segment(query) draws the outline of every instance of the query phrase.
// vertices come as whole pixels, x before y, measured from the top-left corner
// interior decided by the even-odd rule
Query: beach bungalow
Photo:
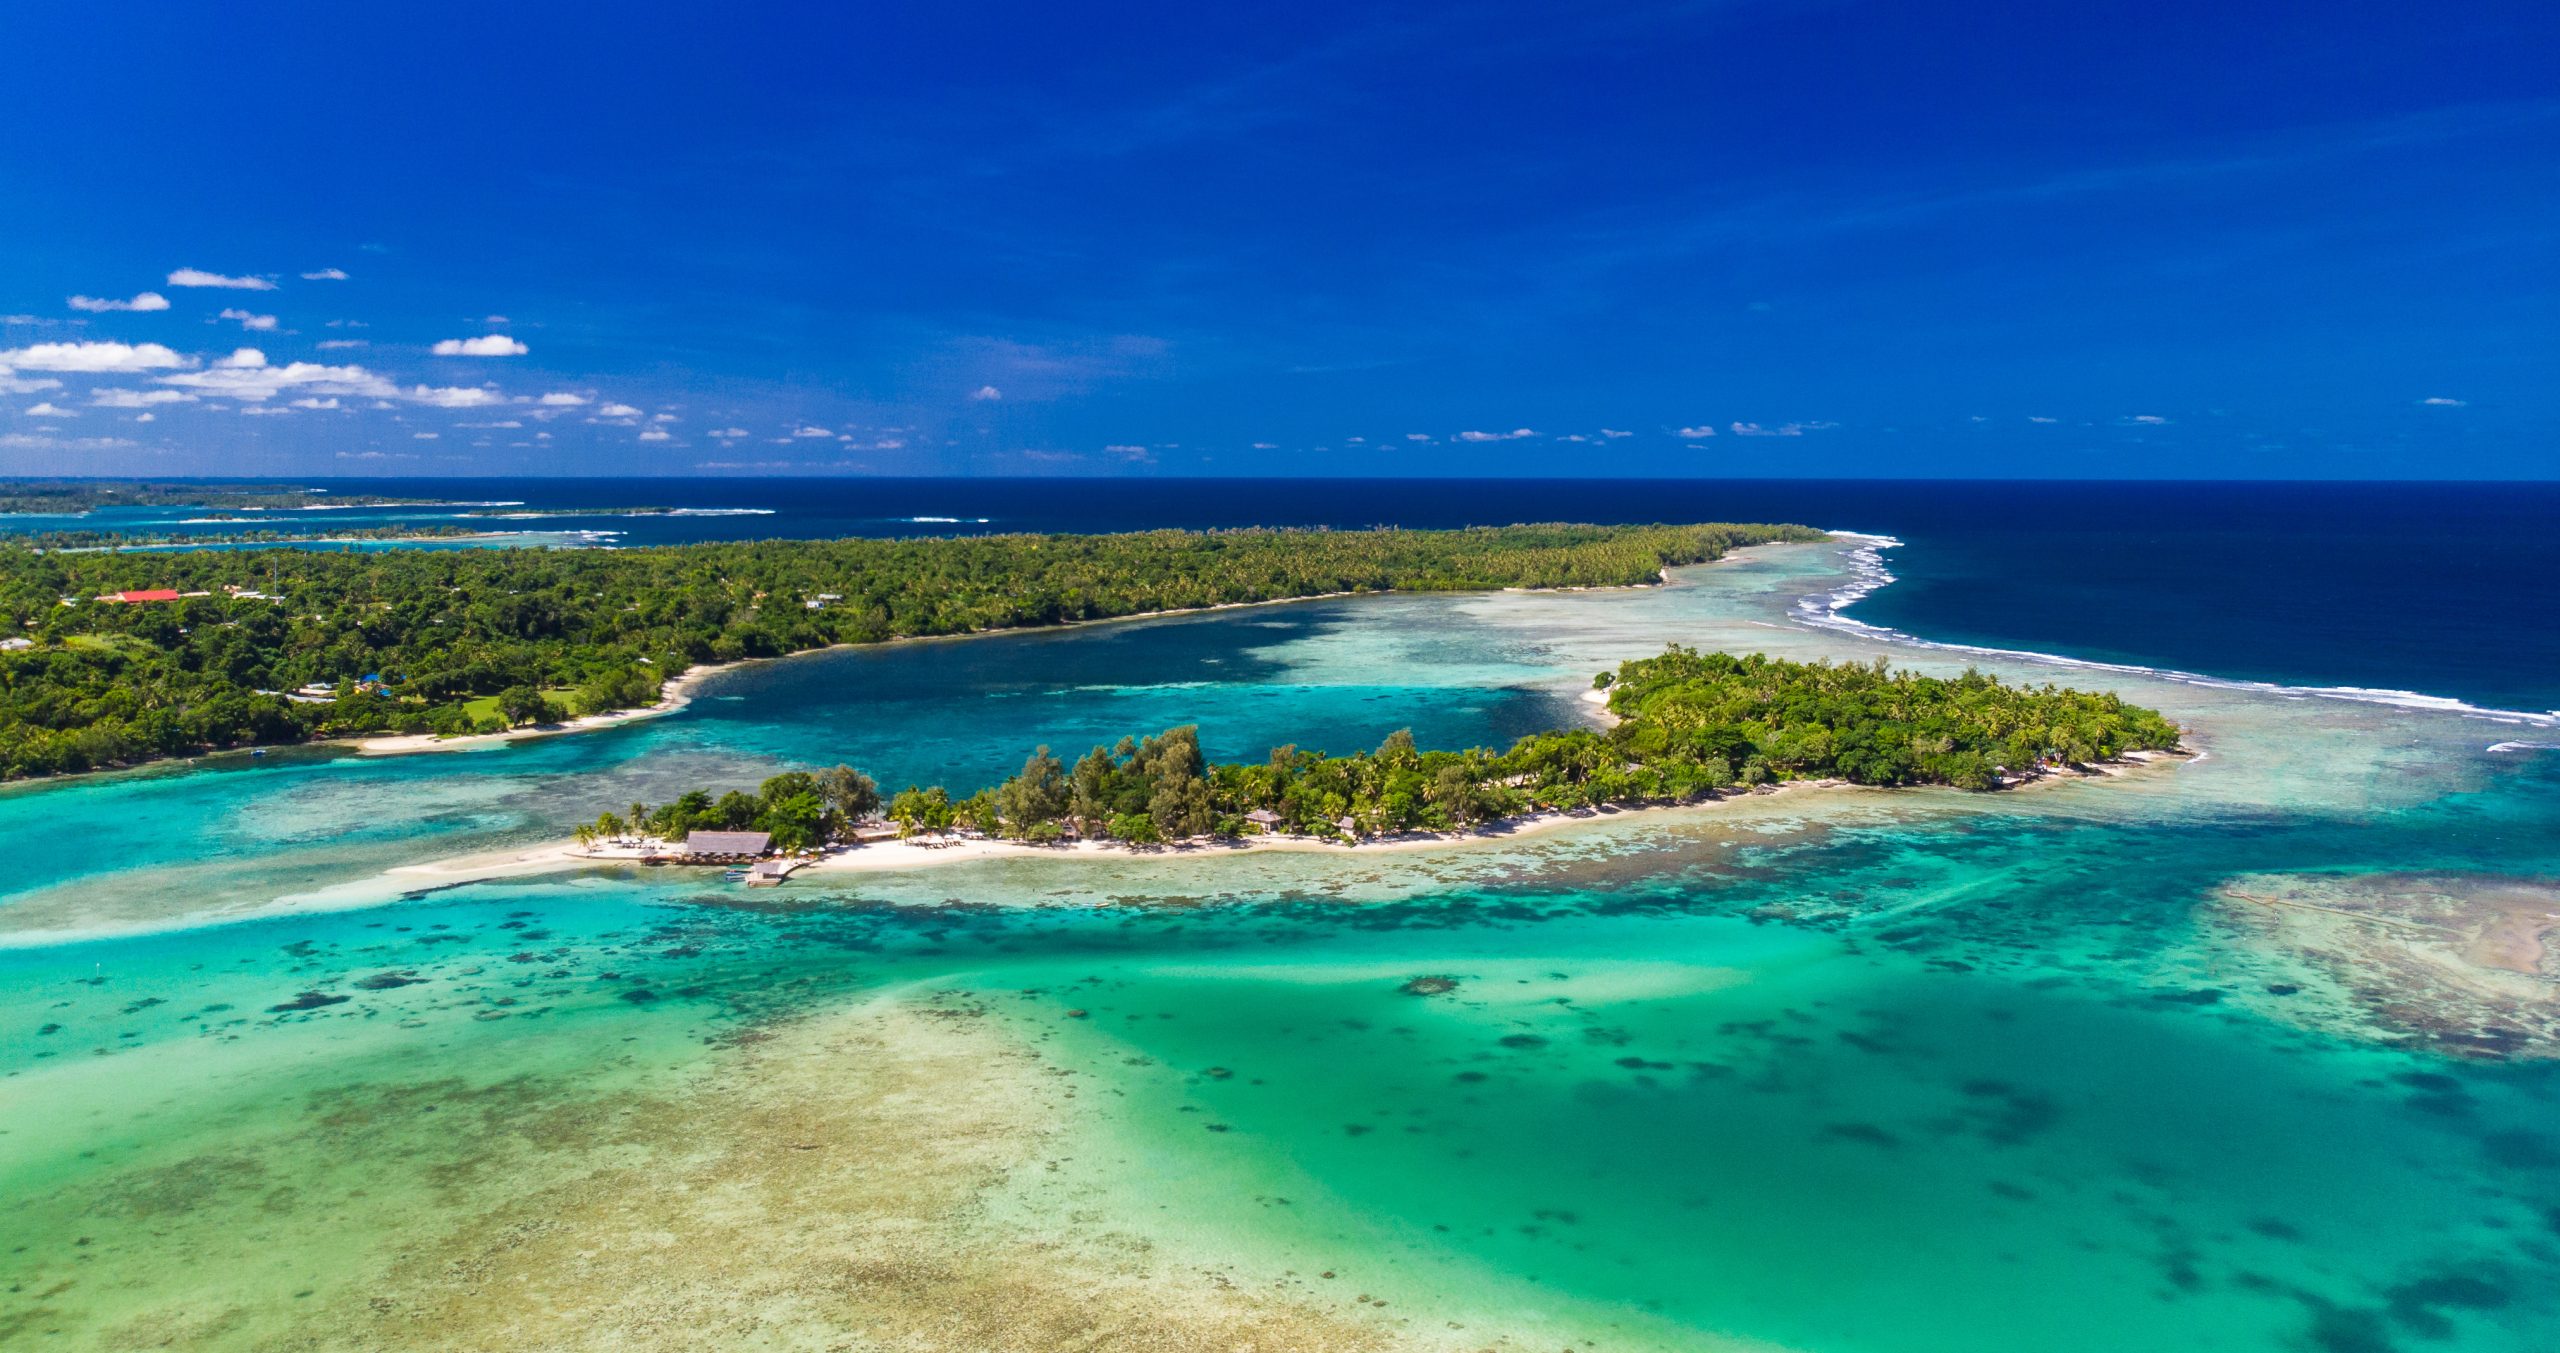
[[[1258,831],[1266,834],[1274,830],[1283,820],[1279,814],[1269,809],[1255,809],[1244,815],[1245,821]]]
[[[1352,816],[1346,815],[1338,819],[1335,825],[1346,838],[1357,840],[1360,834],[1358,821]]]
[[[756,831],[693,831],[688,834],[683,844],[683,854],[698,861],[754,860],[769,853],[771,841],[770,833]]]

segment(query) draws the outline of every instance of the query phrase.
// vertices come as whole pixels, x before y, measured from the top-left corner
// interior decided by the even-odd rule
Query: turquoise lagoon
[[[2262,875],[2560,876],[2560,762],[2491,718],[1948,652],[1808,625],[1796,605],[1842,584],[1837,548],[1765,549],[1642,592],[1365,599],[799,658],[718,678],[684,714],[595,734],[396,759],[313,750],[0,793],[0,1183],[15,1202],[0,1260],[0,1346],[333,1346],[315,1312],[348,1310],[419,1244],[524,1184],[449,1153],[506,1153],[547,1132],[545,1164],[666,1151],[562,1107],[726,1074],[754,1032],[884,1007],[954,1009],[1070,1087],[1036,1161],[976,1186],[970,1221],[990,1236],[1107,1236],[1338,1315],[1398,1346],[1807,1349],[2550,1349],[2560,1336],[2560,1084],[2546,1061],[2453,1056],[2367,993],[2235,921],[2224,888]],[[853,761],[889,780],[994,778],[1042,740],[1066,749],[1195,720],[1214,754],[1368,745],[1406,725],[1428,744],[1492,741],[1575,717],[1590,671],[1672,640],[2105,684],[2170,710],[2194,730],[2200,762],[2004,795],[1810,791],[1442,849],[993,861],[801,882],[754,898],[690,875],[613,869],[404,894],[387,866],[552,838],[597,807],[798,763]]]

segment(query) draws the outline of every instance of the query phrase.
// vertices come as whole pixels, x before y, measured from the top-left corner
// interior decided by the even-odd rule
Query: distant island
[[[201,484],[170,482],[57,479],[0,479],[0,515],[81,515],[108,507],[201,507],[209,509],[262,511],[423,505],[425,501],[361,494],[345,494],[294,484]]]
[[[1043,745],[1014,777],[959,798],[942,786],[909,787],[884,801],[871,777],[852,767],[775,775],[754,791],[697,789],[663,805],[607,809],[579,833],[587,843],[639,835],[671,846],[704,831],[762,850],[800,851],[860,838],[865,823],[885,817],[900,837],[958,829],[1035,844],[1101,839],[1136,845],[1268,833],[1336,839],[1460,830],[1532,813],[1689,802],[1782,782],[1825,779],[1880,786],[1935,784],[1985,791],[2136,752],[2177,750],[2180,730],[2163,715],[2107,694],[2011,686],[1976,671],[1945,680],[1873,665],[1813,663],[1695,651],[1675,645],[1656,657],[1628,661],[1595,681],[1617,721],[1606,731],[1581,728],[1526,735],[1507,750],[1425,751],[1401,730],[1374,751],[1337,757],[1284,745],[1260,763],[1207,763],[1193,726],[1093,749],[1070,767]]]
[[[1741,546],[1828,538],[1800,525],[1704,524],[1633,526],[1533,525],[1455,530],[1267,530],[690,544],[609,551],[509,549],[330,553],[288,549],[158,553],[0,551],[0,597],[10,637],[0,640],[0,776],[80,772],[211,750],[377,732],[453,737],[651,707],[671,680],[697,667],[891,639],[1027,628],[1228,605],[1368,592],[1624,586],[1657,583],[1669,567],[1712,561]]]

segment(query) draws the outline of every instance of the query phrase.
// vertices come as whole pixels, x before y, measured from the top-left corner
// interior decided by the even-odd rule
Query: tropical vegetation
[[[1878,786],[1934,784],[1989,791],[2064,765],[2108,761],[2130,751],[2175,749],[2180,731],[2160,713],[2100,692],[2010,685],[1974,670],[1949,679],[1890,669],[1886,663],[1837,664],[1699,652],[1678,645],[1600,675],[1613,725],[1529,734],[1507,750],[1424,751],[1402,730],[1374,750],[1339,757],[1283,745],[1261,762],[1208,763],[1192,725],[1092,750],[1070,765],[1043,745],[1014,777],[959,798],[942,786],[910,787],[882,802],[870,777],[849,767],[774,777],[758,793],[693,791],[668,804],[602,816],[589,834],[640,832],[673,842],[695,828],[766,829],[780,848],[799,849],[847,838],[877,810],[905,834],[959,828],[1041,844],[1077,837],[1141,845],[1266,831],[1330,837],[1455,830],[1536,811],[1685,802],[1787,781],[1825,778]]]
[[[654,703],[665,680],[692,667],[853,643],[1058,624],[1189,608],[1355,592],[1631,585],[1748,544],[1822,539],[1802,526],[1530,526],[1444,531],[1243,531],[688,544],[623,550],[235,550],[165,553],[53,553],[0,549],[0,609],[11,637],[0,650],[0,776],[78,771],[212,749],[378,731],[458,734]],[[175,599],[116,601],[130,591]]]

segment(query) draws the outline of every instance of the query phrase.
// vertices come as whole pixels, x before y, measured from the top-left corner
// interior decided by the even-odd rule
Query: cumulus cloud
[[[598,410],[598,416],[612,418],[628,418],[640,416],[643,411],[628,404],[616,402],[607,404]]]
[[[1533,429],[1520,428],[1507,432],[1490,432],[1473,430],[1463,431],[1456,434],[1458,440],[1473,443],[1481,443],[1530,438],[1536,435]]]
[[[315,345],[319,350],[329,351],[362,348],[368,346],[367,341],[358,339],[333,339],[321,341]]]
[[[707,435],[715,438],[728,439],[737,439],[747,437],[751,435],[748,430],[736,427],[730,427],[711,430]]]
[[[439,356],[489,357],[524,356],[529,350],[528,346],[508,335],[491,334],[475,338],[442,340],[433,345],[430,352]]]
[[[476,408],[505,403],[505,397],[495,391],[482,387],[431,387],[420,385],[406,390],[401,397],[417,403],[439,408],[456,409]]]
[[[335,266],[299,274],[303,280],[316,281],[340,281],[349,280],[349,274]]]
[[[236,308],[225,308],[219,312],[219,319],[238,321],[245,330],[270,331],[277,327],[277,318],[272,315],[263,315]]]
[[[1603,427],[1599,432],[1602,437],[1608,439],[1619,439],[1629,437],[1633,435],[1631,431],[1612,429]]]
[[[0,371],[19,370],[89,373],[131,372],[184,367],[191,362],[164,345],[149,343],[130,345],[118,342],[83,342],[38,344],[16,349],[0,350]]]
[[[2132,424],[2149,426],[2164,425],[2170,422],[2168,418],[2158,415],[2145,414],[2131,416],[2124,421]]]
[[[140,424],[156,422],[156,414],[149,412],[143,412],[134,416],[131,421]]]
[[[193,401],[197,397],[179,390],[167,389],[146,391],[123,388],[100,388],[92,391],[91,403],[93,407],[124,409],[137,409],[163,404]]]
[[[2059,419],[2049,416],[2038,416],[2030,415],[2027,419],[2030,423],[2048,425],[2058,423]]]
[[[168,275],[166,281],[171,286],[195,288],[210,288],[267,291],[276,289],[276,284],[269,279],[253,276],[228,276],[189,267],[177,269]]]
[[[1755,422],[1734,422],[1728,426],[1734,435],[1749,437],[1797,437],[1803,434],[1804,428],[1802,424],[1789,423],[1771,427]]]
[[[26,394],[62,388],[62,383],[59,379],[16,376],[4,368],[0,368],[0,394]]]
[[[2419,402],[2424,406],[2447,407],[2466,407],[2468,401],[2456,398],[2444,397],[2428,397]]]
[[[1405,440],[1414,443],[1431,443],[1435,441],[1435,437],[1425,433],[1405,434]]]
[[[665,429],[661,427],[652,427],[641,432],[637,440],[644,442],[663,442],[671,440],[671,434]]]
[[[1002,400],[1003,396],[1001,391],[993,385],[982,385],[970,394],[969,398],[973,401],[980,402],[994,402]]]
[[[310,410],[338,410],[344,406],[337,397],[307,397],[293,400],[293,407]]]
[[[26,415],[33,417],[77,417],[76,412],[62,408],[47,401],[30,406],[24,411]]]
[[[1717,429],[1711,425],[1700,425],[1675,429],[1674,434],[1679,437],[1693,440],[1717,436]]]
[[[431,431],[412,433],[414,440],[436,440],[440,439],[440,434]]]
[[[795,438],[824,438],[836,435],[832,430],[820,426],[804,424],[795,428],[790,435]]]
[[[360,366],[334,366],[300,361],[273,367],[258,349],[241,348],[206,370],[158,377],[158,383],[187,390],[206,397],[234,399],[246,403],[261,403],[287,392],[323,396],[344,395],[387,399],[400,393],[390,381]]]
[[[158,292],[144,291],[128,300],[75,295],[67,299],[70,309],[93,313],[118,312],[151,312],[164,311],[170,308],[168,300]]]
[[[537,403],[543,406],[559,408],[578,407],[591,403],[589,397],[571,392],[549,392],[540,396]]]

